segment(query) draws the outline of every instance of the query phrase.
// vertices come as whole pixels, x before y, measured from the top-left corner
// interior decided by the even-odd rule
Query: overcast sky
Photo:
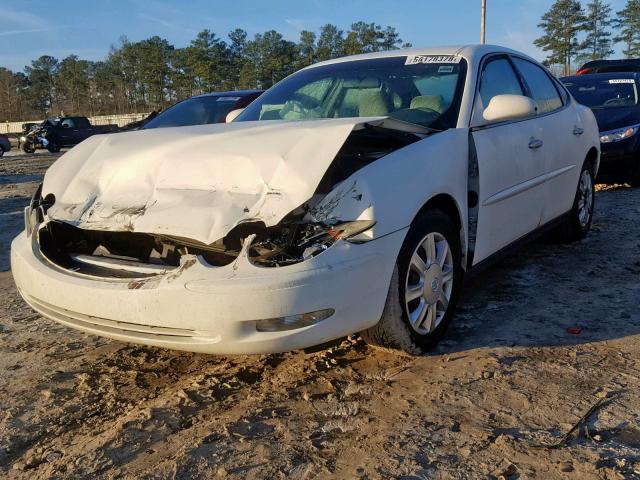
[[[481,0],[235,0],[231,1],[197,0],[0,0],[0,65],[19,71],[33,59],[45,54],[61,59],[73,53],[84,59],[96,60],[104,58],[110,47],[124,34],[133,42],[157,34],[178,47],[186,46],[201,29],[208,28],[223,38],[231,30],[238,27],[246,30],[251,35],[271,29],[279,31],[288,39],[297,41],[299,31],[305,29],[317,31],[322,24],[333,23],[346,30],[351,22],[360,20],[396,27],[403,39],[417,46],[425,46],[466,43],[478,43]],[[487,41],[520,50],[542,60],[545,56],[531,44],[540,33],[537,27],[541,16],[554,0],[488,0]],[[611,0],[616,12],[624,6],[625,0]]]

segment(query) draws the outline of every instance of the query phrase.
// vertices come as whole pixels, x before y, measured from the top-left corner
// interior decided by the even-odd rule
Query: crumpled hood
[[[311,198],[326,170],[355,126],[381,118],[359,119],[345,119],[286,122],[274,121],[250,122],[146,130],[91,137],[68,152],[50,167],[44,179],[43,196],[55,194],[55,203],[48,211],[48,217],[86,229],[117,231],[125,230],[182,237],[210,244],[223,237],[236,225],[245,221],[261,220],[268,226],[275,225],[290,212]]]

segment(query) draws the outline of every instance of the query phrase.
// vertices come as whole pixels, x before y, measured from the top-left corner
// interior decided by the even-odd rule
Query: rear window
[[[568,80],[564,82],[566,87],[577,101],[582,104],[592,108],[609,108],[632,107],[638,105],[638,90],[636,81],[631,78],[612,78],[595,80],[584,77],[585,79],[578,82]]]

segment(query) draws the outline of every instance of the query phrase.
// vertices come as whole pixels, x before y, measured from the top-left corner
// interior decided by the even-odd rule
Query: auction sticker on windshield
[[[449,64],[453,63],[456,64],[460,63],[461,59],[460,55],[415,55],[411,56],[407,56],[407,59],[404,65],[431,64]]]

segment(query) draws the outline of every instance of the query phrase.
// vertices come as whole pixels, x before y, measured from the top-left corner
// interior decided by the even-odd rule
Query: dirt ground
[[[640,478],[640,190],[617,186],[599,191],[594,229],[586,240],[569,246],[533,244],[472,280],[465,288],[460,307],[445,341],[431,355],[414,358],[369,348],[355,336],[330,349],[314,353],[298,352],[266,356],[215,357],[136,346],[82,334],[40,317],[22,302],[13,285],[8,260],[10,240],[22,227],[22,210],[42,173],[57,156],[40,152],[33,156],[13,154],[0,161],[0,475],[12,478],[264,478],[319,479],[330,478],[473,479],[480,478],[599,479]],[[570,437],[563,438],[585,414],[585,419]]]

